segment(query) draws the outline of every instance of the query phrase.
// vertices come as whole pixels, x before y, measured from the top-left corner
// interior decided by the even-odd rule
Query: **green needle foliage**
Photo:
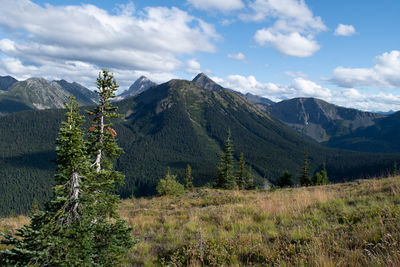
[[[292,175],[286,169],[283,174],[279,178],[277,183],[279,187],[289,187],[293,186]]]
[[[325,163],[323,165],[322,163],[321,171],[315,173],[311,180],[311,184],[314,185],[324,185],[329,183],[329,180],[327,174]]]
[[[393,177],[398,175],[397,163],[395,160],[393,164],[392,175]]]
[[[227,138],[225,142],[225,152],[221,153],[219,166],[218,167],[217,175],[215,183],[215,187],[217,188],[228,189],[234,189],[237,187],[236,182],[236,180],[233,174],[233,147],[231,139],[231,133],[229,128],[227,135]]]
[[[245,189],[246,181],[246,175],[245,164],[244,155],[242,152],[240,155],[239,162],[239,166],[236,177],[236,182],[239,190],[241,190]]]
[[[193,182],[192,169],[190,165],[188,164],[186,169],[184,181],[184,185],[185,189],[189,190],[193,189]]]
[[[85,141],[82,129],[83,117],[79,115],[79,106],[72,96],[66,107],[67,111],[57,139],[57,171],[53,198],[49,201],[43,211],[39,211],[35,208],[30,224],[19,229],[17,233],[18,239],[8,235],[2,235],[6,238],[1,243],[11,246],[10,248],[0,252],[0,264],[4,265],[25,266],[110,266],[118,263],[134,243],[130,235],[131,230],[124,221],[120,219],[116,211],[119,198],[114,193],[116,183],[121,183],[124,177],[112,169],[112,160],[116,158],[121,151],[114,138],[115,132],[111,131],[111,124],[107,121],[116,115],[115,110],[110,103],[117,86],[114,77],[104,70],[97,80],[98,92],[101,98],[100,105],[92,112],[95,117],[95,121],[91,129],[88,142]]]
[[[311,183],[309,175],[309,165],[308,152],[305,152],[304,157],[304,162],[302,168],[301,166],[302,172],[300,178],[300,185],[303,186],[309,186]]]

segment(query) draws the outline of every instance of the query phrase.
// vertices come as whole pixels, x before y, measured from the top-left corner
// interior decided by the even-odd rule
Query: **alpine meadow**
[[[400,56],[398,28],[400,2],[394,0],[376,1],[255,0],[103,1],[0,0],[0,197],[0,266],[400,266],[400,127]]]

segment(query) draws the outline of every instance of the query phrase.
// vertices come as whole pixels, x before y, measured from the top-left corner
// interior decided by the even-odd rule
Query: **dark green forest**
[[[336,182],[370,177],[390,173],[394,160],[400,161],[400,154],[376,154],[356,152],[327,148],[299,135],[282,123],[270,117],[238,95],[230,91],[222,89],[213,91],[201,88],[189,81],[173,80],[167,83],[152,88],[135,97],[116,103],[122,116],[115,120],[114,127],[118,134],[117,139],[124,152],[115,163],[118,170],[126,176],[125,184],[118,189],[122,197],[154,195],[156,191],[157,182],[164,177],[167,167],[171,167],[171,172],[178,175],[178,179],[182,182],[187,164],[191,164],[195,187],[214,181],[220,154],[224,146],[227,130],[231,128],[234,161],[237,168],[240,153],[244,154],[248,166],[252,167],[255,177],[255,185],[260,186],[267,180],[274,184],[286,169],[293,175],[294,182],[298,183],[305,151],[309,154],[310,174],[320,170],[321,165],[325,162],[330,182]],[[34,198],[41,204],[48,198],[54,180],[55,166],[55,140],[65,110],[45,110],[43,111],[24,111],[0,117],[0,216],[6,216],[12,210],[16,213],[27,213],[30,209]],[[90,109],[84,107],[80,110]]]

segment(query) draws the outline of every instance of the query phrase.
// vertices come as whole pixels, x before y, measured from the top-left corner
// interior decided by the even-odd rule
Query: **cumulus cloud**
[[[246,59],[245,55],[242,53],[240,52],[236,54],[228,54],[228,58],[234,59],[236,60],[245,61]]]
[[[380,55],[375,58],[375,65],[371,68],[348,68],[340,66],[336,68],[333,73],[333,77],[332,81],[336,84],[342,87],[349,87],[366,86],[378,88],[400,88],[400,50],[392,50],[394,51],[384,53]]]
[[[272,19],[276,22],[270,27],[263,28],[257,31],[254,36],[254,40],[260,45],[270,45],[285,55],[299,57],[309,57],[321,48],[315,40],[315,35],[327,29],[320,17],[315,17],[311,11],[303,0],[256,0],[249,5],[253,13],[241,15],[241,19],[249,21],[262,21],[268,19]]]
[[[335,30],[334,35],[339,36],[350,36],[355,34],[356,32],[354,26],[350,25],[339,24]]]
[[[191,59],[186,62],[187,67],[186,71],[189,73],[200,73],[201,71],[201,66],[199,62],[195,59]]]
[[[274,31],[270,29],[262,29],[258,30],[254,36],[254,38],[258,44],[262,45],[269,44],[280,52],[285,55],[299,57],[307,57],[311,56],[320,49],[320,47],[315,40],[303,36],[297,32],[293,32],[288,34],[274,33]]]
[[[309,80],[299,77],[293,79],[289,85],[283,85],[267,82],[269,83],[260,83],[254,76],[230,75],[225,78],[212,77],[215,81],[225,87],[244,93],[250,93],[266,97],[276,101],[296,97],[315,97],[329,99],[332,95],[331,91],[327,88],[325,88]]]
[[[218,10],[224,12],[228,12],[244,8],[244,3],[240,0],[192,0],[188,0],[188,4],[189,3],[195,7],[195,8],[203,10]]]
[[[25,67],[26,75],[34,75],[33,68],[45,69],[47,65],[59,67],[65,65],[67,70],[69,62],[78,62],[99,68],[105,67],[117,70],[130,70],[160,73],[174,71],[185,66],[177,56],[199,52],[215,52],[214,41],[220,38],[213,26],[197,18],[178,8],[154,7],[148,7],[141,10],[135,10],[134,4],[120,5],[116,14],[111,14],[105,10],[89,4],[62,6],[54,6],[47,4],[43,7],[28,0],[3,0],[0,12],[0,29],[6,30],[10,33],[7,38],[0,40],[0,53]],[[59,72],[63,73],[62,67]]]

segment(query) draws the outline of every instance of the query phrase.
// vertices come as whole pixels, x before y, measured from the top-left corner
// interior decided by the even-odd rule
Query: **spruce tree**
[[[190,165],[188,164],[186,169],[184,181],[184,185],[185,189],[189,190],[193,189],[193,184],[192,169]]]
[[[252,172],[252,168],[250,165],[246,176],[245,185],[245,189],[247,190],[251,190],[255,189],[254,182],[254,178]]]
[[[292,176],[286,169],[283,174],[279,178],[277,183],[279,187],[289,187],[293,185]]]
[[[245,189],[245,179],[246,181],[245,164],[244,155],[242,152],[240,155],[239,162],[239,166],[236,177],[236,182],[239,190]]]
[[[233,148],[231,138],[231,133],[229,128],[227,135],[227,138],[225,142],[225,152],[221,153],[219,166],[218,167],[217,175],[215,183],[216,188],[229,189],[233,189],[237,187],[236,183],[235,178],[233,175]]]
[[[302,172],[300,178],[300,182],[301,186],[306,186],[310,185],[311,182],[309,177],[309,173],[308,152],[305,152],[304,158],[304,162],[302,168],[301,166]]]
[[[78,105],[71,97],[71,102],[67,106],[66,121],[62,123],[57,141],[57,165],[56,184],[54,188],[54,196],[47,204],[44,210],[36,212],[31,218],[30,224],[19,229],[17,233],[18,239],[5,235],[6,239],[2,243],[13,247],[0,252],[0,263],[6,265],[25,266],[29,265],[38,266],[109,266],[117,264],[134,243],[130,235],[131,229],[119,217],[116,210],[119,199],[115,194],[115,184],[122,182],[123,176],[112,169],[112,161],[121,153],[121,149],[117,146],[115,137],[116,133],[111,127],[110,118],[117,117],[116,110],[109,101],[115,96],[117,85],[113,76],[104,70],[97,80],[100,103],[91,113],[95,118],[89,132],[89,141],[85,142],[81,126],[84,120],[79,114]]]
[[[85,183],[90,174],[89,163],[86,153],[81,125],[83,121],[78,112],[78,105],[71,96],[70,104],[66,104],[67,111],[65,120],[61,126],[56,148],[58,156],[56,161],[57,165],[56,184],[54,188],[54,197],[48,202],[44,211],[36,210],[31,217],[31,223],[17,231],[18,240],[8,235],[3,243],[14,246],[12,250],[1,251],[1,263],[8,265],[24,266],[29,265],[50,266],[67,265],[72,266],[93,265],[93,252],[92,247],[94,243],[91,239],[91,224],[85,223],[84,203],[81,197],[81,182]]]
[[[90,179],[87,189],[88,193],[86,201],[90,202],[90,209],[86,211],[90,216],[95,229],[93,238],[95,242],[94,250],[96,253],[95,262],[102,265],[112,265],[121,260],[133,244],[133,241],[130,235],[131,228],[128,227],[125,221],[120,218],[117,212],[117,208],[120,201],[119,196],[114,194],[117,184],[121,185],[124,179],[123,175],[113,169],[113,163],[122,152],[122,149],[118,147],[116,137],[117,133],[112,127],[111,119],[119,117],[117,113],[117,108],[113,106],[111,102],[115,95],[118,86],[113,75],[104,69],[99,75],[96,82],[97,86],[97,92],[99,96],[99,103],[89,114],[93,116],[92,124],[89,129],[88,140],[88,154],[92,162]]]
[[[397,164],[397,163],[395,160],[393,163],[392,176],[394,177],[398,175]]]

